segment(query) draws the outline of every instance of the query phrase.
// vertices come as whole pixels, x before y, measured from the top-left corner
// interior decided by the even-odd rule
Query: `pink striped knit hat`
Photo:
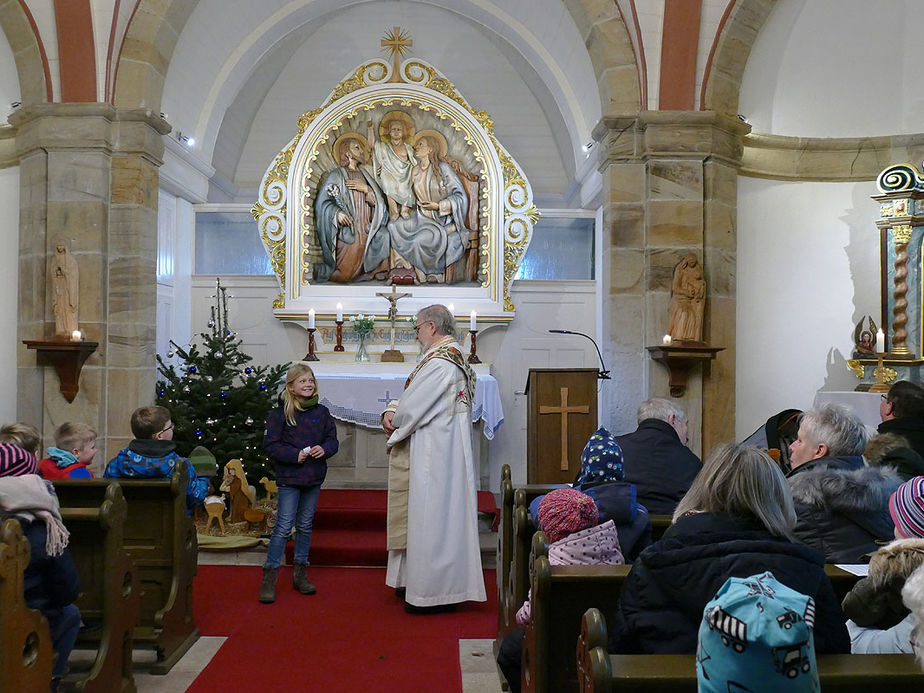
[[[33,454],[15,445],[4,443],[0,445],[0,477],[11,477],[37,473],[37,461]]]
[[[924,537],[924,476],[916,476],[899,486],[889,499],[889,508],[892,519],[901,536],[905,538]]]
[[[598,524],[598,510],[593,498],[575,489],[567,488],[553,490],[542,499],[538,507],[537,516],[541,530],[547,535],[550,543],[554,543],[573,533]]]

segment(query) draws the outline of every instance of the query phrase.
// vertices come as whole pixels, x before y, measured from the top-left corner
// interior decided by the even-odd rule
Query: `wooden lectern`
[[[598,370],[583,369],[530,369],[526,389],[528,397],[527,430],[527,483],[543,484],[570,483],[580,469],[580,456],[588,440],[597,428],[597,390]]]

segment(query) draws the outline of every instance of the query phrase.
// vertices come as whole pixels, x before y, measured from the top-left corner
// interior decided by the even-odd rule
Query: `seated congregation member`
[[[189,460],[179,455],[173,442],[173,426],[170,410],[160,406],[149,406],[136,409],[131,416],[131,429],[135,438],[127,448],[123,449],[108,463],[103,476],[107,478],[170,478],[177,464],[186,464],[189,477],[186,495],[186,505],[190,511],[202,503],[208,492],[208,480],[198,478]]]
[[[615,437],[623,453],[625,480],[637,488],[637,500],[652,514],[670,515],[702,467],[701,460],[686,446],[688,439],[686,418],[683,411],[673,403],[663,398],[651,398],[641,403],[637,413],[638,428],[635,432]]]
[[[888,393],[882,396],[880,404],[880,416],[882,420],[878,427],[878,433],[895,433],[904,437],[910,445],[920,456],[924,457],[924,389],[921,385],[907,381],[898,381],[891,386]]]
[[[17,422],[0,426],[0,443],[15,445],[32,454],[37,458],[41,447],[41,435],[36,427],[27,423]]]
[[[905,583],[902,589],[902,596],[905,606],[910,610],[914,624],[911,636],[911,641],[918,664],[924,669],[924,566],[914,571]]]
[[[79,593],[79,581],[75,565],[67,548],[69,535],[62,522],[57,499],[49,482],[43,481],[37,474],[37,464],[34,454],[15,445],[0,443],[0,522],[12,517],[19,521],[30,546],[30,559],[23,576],[24,601],[29,608],[39,610],[48,621],[52,643],[56,656],[52,671],[51,691],[58,691],[61,678],[67,673],[67,661],[76,641],[81,619],[79,609],[73,604]]]
[[[624,481],[622,454],[618,444],[605,428],[601,427],[589,439],[582,453],[580,469],[574,481],[574,488],[590,496],[596,503],[600,524],[612,519],[618,534],[621,551],[626,560],[631,562],[651,542],[651,526],[647,510],[637,502],[637,493],[634,486]],[[544,496],[539,496],[530,503],[530,513],[535,525],[539,527],[538,508]]]
[[[96,431],[86,424],[66,422],[58,427],[55,431],[55,446],[47,448],[48,458],[39,461],[39,472],[45,479],[86,478],[93,478],[89,468],[97,452]]]
[[[617,653],[670,654],[694,654],[697,643],[697,633],[704,608],[729,577],[744,577],[768,571],[781,583],[816,600],[815,645],[818,652],[849,652],[849,643],[843,613],[826,574],[822,554],[789,539],[796,518],[786,481],[776,463],[767,454],[752,447],[727,443],[716,447],[675,511],[672,524],[661,539],[645,549],[633,565],[621,593],[619,606],[611,619],[610,651]]]
[[[924,475],[924,459],[912,448],[905,437],[896,433],[881,433],[868,441],[864,452],[864,456],[870,466],[890,466],[895,468],[898,475],[902,481],[906,481],[916,476]]]
[[[867,435],[864,425],[849,408],[835,404],[828,404],[819,408],[803,412],[798,437],[790,446],[792,471],[787,475],[798,519],[795,530],[796,539],[823,553],[828,563],[866,563],[868,555],[878,550],[877,541],[886,541],[893,537],[893,525],[888,513],[888,499],[902,482],[892,467],[866,467],[861,456],[866,444]]]
[[[903,483],[891,497],[889,503],[890,512],[895,524],[895,540],[875,553],[870,562],[868,576],[857,582],[843,601],[852,652],[864,654],[885,653],[912,653],[911,634],[914,623],[908,608],[903,604],[901,593],[904,583],[914,571],[924,563],[924,476],[920,476]]]
[[[596,504],[589,496],[575,489],[563,488],[551,491],[542,498],[538,508],[539,527],[546,534],[549,541],[548,557],[550,565],[616,565],[624,563],[618,535],[611,519],[598,525],[599,518]],[[519,627],[507,634],[499,650],[497,657],[498,664],[513,693],[521,691],[521,673],[522,642],[526,627],[531,620],[531,607],[529,596],[515,616]]]

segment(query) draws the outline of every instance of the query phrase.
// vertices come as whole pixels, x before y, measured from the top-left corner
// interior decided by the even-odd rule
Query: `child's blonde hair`
[[[315,380],[315,395],[318,395],[319,390],[317,384],[317,380],[313,371],[309,366],[301,363],[291,365],[287,372],[285,388],[282,390],[281,397],[283,402],[285,419],[288,424],[293,426],[296,425],[295,416],[295,412],[304,410],[298,398],[292,394],[289,388],[298,378],[307,373]]]
[[[55,445],[60,449],[70,452],[76,449],[81,449],[97,438],[97,433],[93,428],[86,424],[78,422],[67,422],[60,425],[55,431]]]
[[[0,427],[0,443],[13,444],[33,454],[38,459],[41,445],[41,435],[36,427],[28,423],[16,422],[18,423],[6,424]]]

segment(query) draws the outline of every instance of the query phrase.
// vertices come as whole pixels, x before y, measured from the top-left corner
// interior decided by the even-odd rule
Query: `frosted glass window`
[[[271,264],[259,236],[257,223],[249,212],[197,212],[196,217],[196,247],[195,274],[235,275],[268,275],[273,273]]]
[[[525,256],[514,278],[536,280],[594,280],[594,218],[567,218],[542,216],[534,227],[533,236]]]

